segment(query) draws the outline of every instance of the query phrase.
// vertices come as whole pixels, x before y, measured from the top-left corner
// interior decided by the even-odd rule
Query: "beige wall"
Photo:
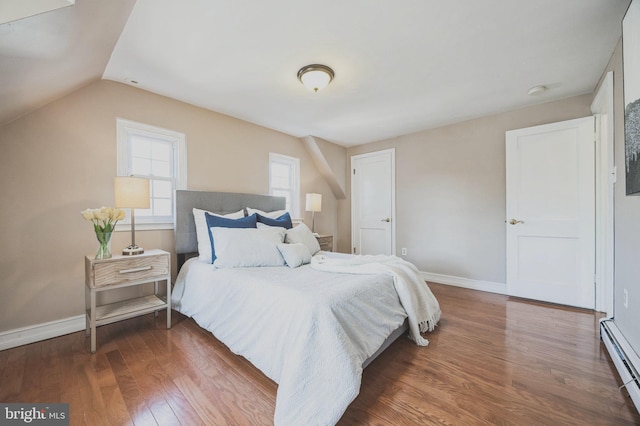
[[[332,143],[319,138],[314,138],[315,141],[324,158],[325,158],[331,169],[334,177],[343,192],[346,190],[346,182],[347,178],[346,169],[347,156],[346,155],[346,148]]]
[[[506,280],[505,245],[505,131],[588,116],[593,95],[583,95],[564,100],[521,109],[348,149],[348,156],[395,147],[396,155],[397,251],[406,246],[408,254],[405,258],[415,264],[421,271],[494,283],[504,284]],[[340,223],[349,223],[345,230],[341,224],[341,250],[349,251],[351,238],[346,238],[350,225],[350,187],[348,199],[339,206]]]
[[[347,239],[350,234],[349,223],[344,223],[345,219],[349,220],[350,215],[347,216],[340,214],[341,208],[345,202],[348,175],[347,156],[345,147],[314,137],[314,141],[318,149],[318,153],[329,166],[331,175],[326,178],[334,182],[334,189],[333,193],[336,199],[337,203],[332,213],[337,214],[337,221],[336,228],[332,234],[334,237],[334,245],[333,249],[338,251],[347,252],[350,244],[349,240]],[[324,205],[323,212],[317,215],[318,220],[324,212]],[[335,189],[336,184],[340,189]]]
[[[0,212],[0,277],[0,332],[17,328],[82,315],[84,308],[84,254],[95,254],[97,243],[91,226],[79,215],[82,209],[113,204],[113,179],[116,173],[116,116],[185,133],[187,140],[188,184],[189,189],[255,193],[268,193],[268,156],[271,151],[301,159],[301,193],[318,192],[323,193],[323,212],[316,217],[316,229],[322,233],[337,234],[337,202],[330,189],[319,174],[302,144],[297,138],[115,82],[98,81],[0,128],[0,198],[4,205]],[[161,248],[173,252],[173,231],[144,231],[135,233],[137,242],[145,248]],[[115,253],[130,242],[129,232],[119,232],[112,238],[112,247]],[[301,211],[308,222],[311,215]]]

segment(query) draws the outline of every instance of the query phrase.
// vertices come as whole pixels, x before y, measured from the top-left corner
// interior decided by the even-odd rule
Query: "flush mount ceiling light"
[[[301,68],[296,75],[302,84],[315,92],[317,92],[327,86],[331,82],[334,77],[334,73],[332,69],[327,66],[319,64],[312,64]]]
[[[539,95],[548,90],[547,86],[541,85],[533,87],[528,91],[528,95],[531,96]]]

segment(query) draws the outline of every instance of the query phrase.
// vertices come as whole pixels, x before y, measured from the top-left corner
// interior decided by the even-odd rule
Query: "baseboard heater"
[[[640,412],[640,376],[638,372],[640,369],[640,359],[612,319],[602,319],[600,322],[600,336],[605,345],[620,376],[622,381],[635,405],[636,409]]]

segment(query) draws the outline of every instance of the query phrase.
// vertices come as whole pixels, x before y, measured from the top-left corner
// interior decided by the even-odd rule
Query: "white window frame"
[[[187,189],[186,136],[182,133],[138,122],[117,118],[116,122],[117,132],[117,176],[130,176],[129,139],[131,135],[148,136],[172,143],[173,152],[173,185],[174,189],[172,202],[174,207],[170,219],[162,220],[148,216],[143,216],[136,213],[136,230],[146,230],[173,229],[175,218],[175,189]],[[130,215],[128,214],[126,219],[118,223],[115,231],[123,231],[130,230]],[[143,175],[134,175],[140,177],[152,177]]]
[[[299,158],[292,157],[280,154],[269,152],[269,192],[272,196],[274,189],[284,190],[281,188],[274,188],[272,184],[272,165],[275,163],[287,165],[292,171],[291,175],[293,180],[290,191],[291,193],[291,204],[289,212],[292,218],[300,218],[300,162]]]

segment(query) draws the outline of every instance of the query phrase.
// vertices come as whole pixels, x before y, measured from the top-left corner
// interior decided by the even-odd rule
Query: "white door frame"
[[[354,205],[356,192],[354,191],[353,180],[354,162],[359,159],[384,154],[391,154],[391,198],[392,202],[391,209],[391,251],[392,255],[396,255],[396,185],[395,181],[396,177],[395,166],[395,148],[388,149],[351,156],[350,164],[351,168],[349,176],[350,176],[351,200],[351,251],[353,254],[354,247],[354,243],[356,236],[356,230],[354,226]]]
[[[614,160],[614,133],[615,127],[614,112],[613,71],[608,71],[591,105],[591,110],[596,119],[596,244],[596,266],[595,277],[596,281],[595,298],[596,302],[595,309],[601,312],[605,312],[608,317],[613,317],[614,301],[614,187],[616,180],[616,170]]]

